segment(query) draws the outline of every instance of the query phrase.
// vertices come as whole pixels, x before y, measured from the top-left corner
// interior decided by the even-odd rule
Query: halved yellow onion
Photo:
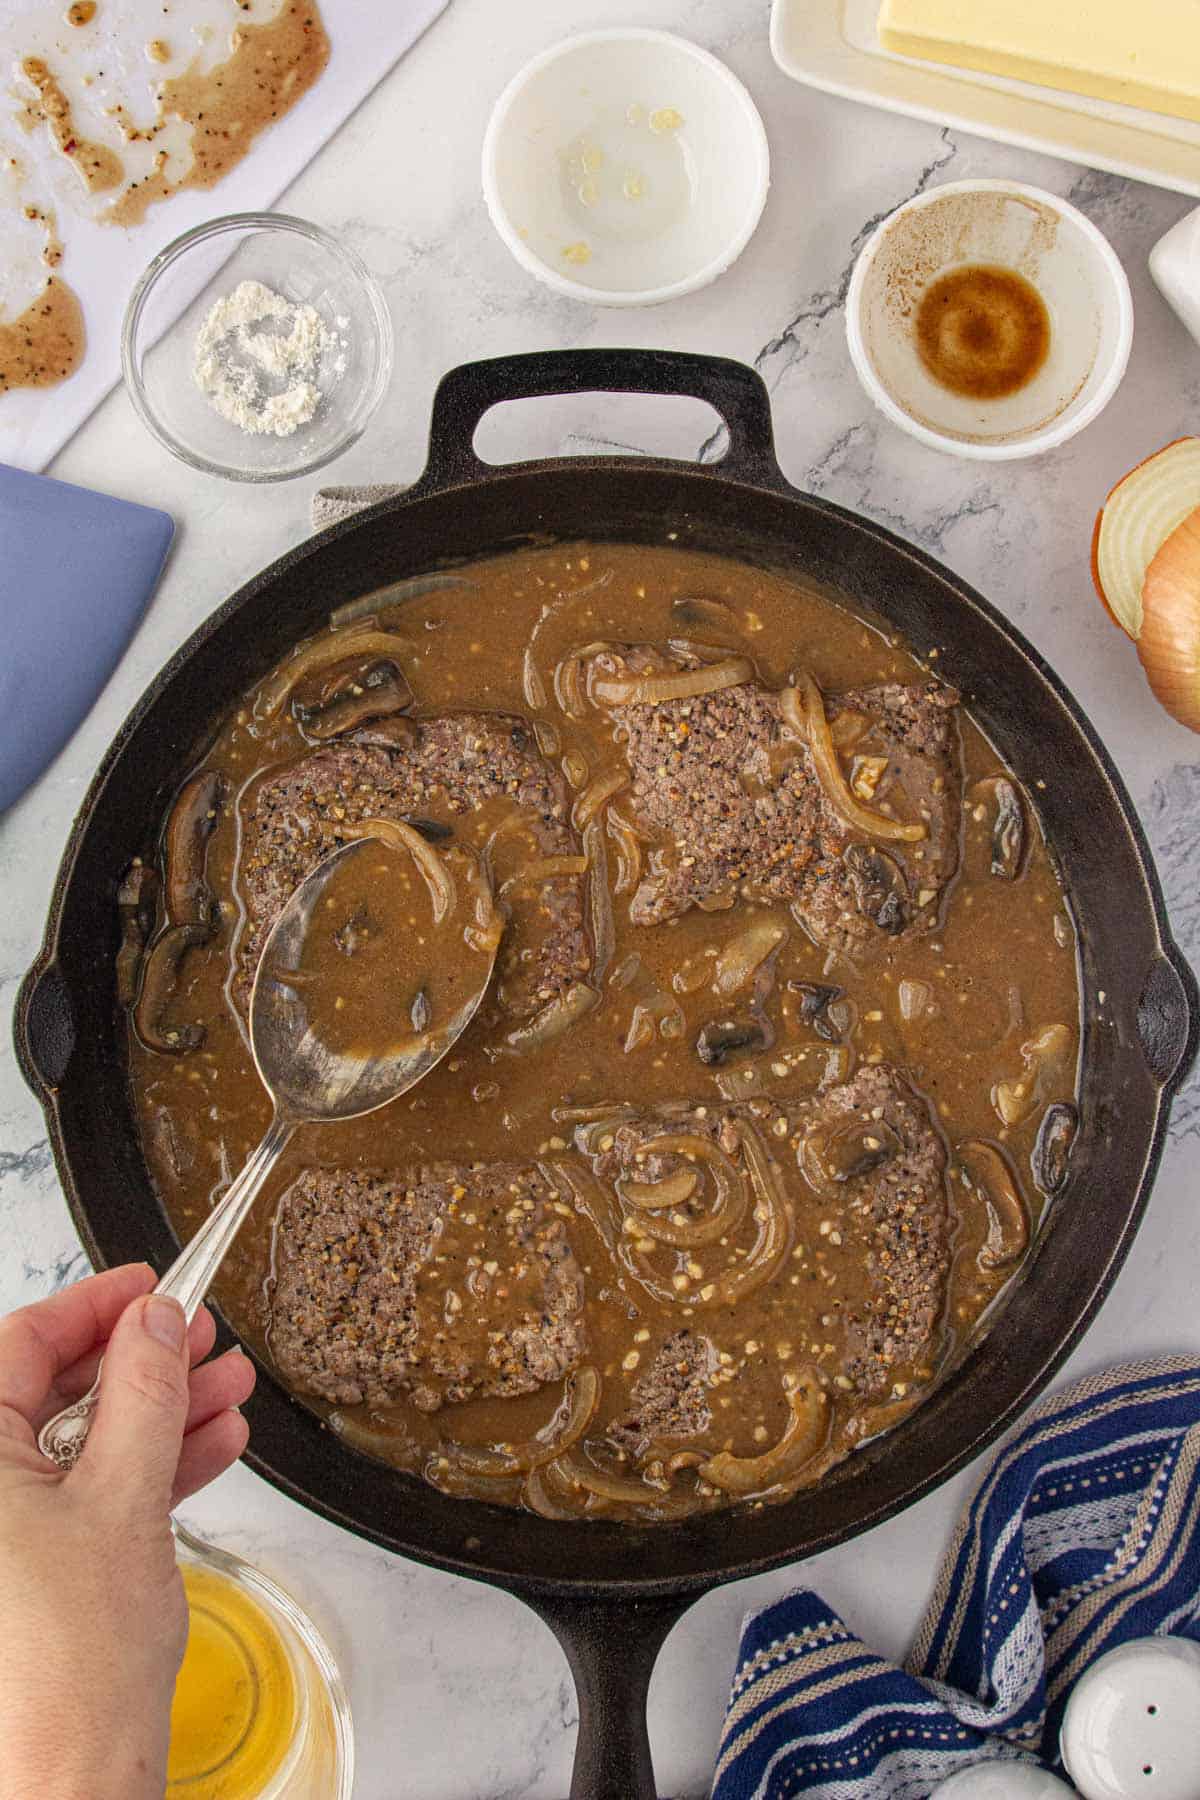
[[[1190,436],[1173,441],[1137,465],[1114,486],[1097,515],[1092,544],[1092,573],[1097,592],[1114,622],[1136,641],[1143,627],[1143,585],[1150,564],[1169,537],[1193,509],[1200,505],[1200,437]]]
[[[1196,505],[1167,537],[1149,563],[1142,592],[1143,619],[1136,647],[1152,691],[1170,714],[1193,731],[1200,731],[1200,504]]]

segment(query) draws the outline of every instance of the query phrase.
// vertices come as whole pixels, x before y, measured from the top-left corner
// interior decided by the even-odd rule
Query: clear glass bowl
[[[386,390],[392,369],[392,330],[386,300],[359,256],[329,233],[300,219],[278,214],[237,214],[213,220],[179,237],[154,258],[132,292],[122,329],[122,365],[128,393],[141,419],[165,447],[192,467],[230,479],[263,482],[287,479],[318,469],[337,457],[361,435]],[[288,435],[249,432],[219,414],[197,384],[194,373],[196,338],[210,307],[244,280],[257,280],[292,303],[313,305],[333,337],[333,348],[322,359],[317,381],[321,397],[313,417]]]
[[[189,1588],[191,1681],[181,1678],[175,1713],[166,1800],[208,1800],[219,1794],[229,1800],[350,1800],[354,1783],[354,1741],[348,1696],[331,1652],[309,1618],[286,1591],[241,1558],[194,1537],[175,1522],[177,1557]],[[189,1721],[197,1727],[191,1736],[184,1731]]]

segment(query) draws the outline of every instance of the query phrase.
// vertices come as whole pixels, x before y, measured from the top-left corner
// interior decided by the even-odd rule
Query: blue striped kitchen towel
[[[1000,1450],[972,1496],[943,1561],[934,1596],[907,1663],[901,1668],[874,1654],[813,1591],[801,1590],[751,1616],[745,1624],[716,1770],[713,1800],[921,1800],[957,1769],[990,1760],[1026,1760],[1061,1773],[1056,1746],[1067,1693],[1083,1669],[1101,1653],[1126,1639],[1168,1633],[1200,1637],[1200,1363],[1179,1356],[1126,1365],[1080,1381],[1041,1402]]]

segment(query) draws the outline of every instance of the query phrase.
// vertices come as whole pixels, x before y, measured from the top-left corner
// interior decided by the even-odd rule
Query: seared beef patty
[[[837,950],[858,950],[935,922],[939,895],[957,868],[960,788],[953,693],[931,684],[926,689],[890,684],[857,690],[827,704],[839,737],[853,749],[848,773],[868,807],[897,802],[897,817],[926,820],[928,835],[918,843],[864,842],[828,803],[807,749],[784,737],[777,695],[749,681],[702,697],[611,708],[626,742],[635,817],[655,842],[648,872],[630,902],[631,920],[647,926],[668,922],[696,905],[731,904],[744,893],[785,900],[816,942]],[[665,666],[661,653],[640,651],[600,658],[609,674]]]
[[[671,1335],[659,1349],[646,1373],[632,1387],[633,1408],[609,1427],[608,1438],[618,1448],[635,1459],[642,1460],[651,1449],[669,1449],[702,1436],[712,1424],[709,1389],[718,1366],[717,1351],[710,1339],[685,1327]]]
[[[298,1390],[337,1404],[388,1403],[407,1397],[424,1411],[477,1396],[515,1396],[558,1380],[578,1363],[584,1343],[584,1282],[573,1252],[557,1194],[534,1169],[498,1164],[482,1169],[445,1167],[404,1174],[367,1174],[345,1169],[309,1169],[285,1193],[278,1215],[269,1325],[270,1347],[282,1373]]]
[[[791,1239],[783,1267],[798,1278],[790,1287],[786,1334],[774,1345],[758,1345],[764,1359],[813,1360],[837,1385],[871,1400],[887,1397],[896,1380],[922,1386],[932,1374],[940,1332],[948,1269],[950,1221],[945,1180],[946,1152],[925,1104],[895,1067],[864,1064],[850,1081],[809,1094],[627,1117],[602,1135],[581,1127],[576,1140],[603,1182],[660,1182],[680,1170],[702,1173],[693,1193],[671,1207],[670,1219],[684,1226],[701,1222],[714,1205],[715,1185],[693,1152],[648,1147],[655,1141],[684,1135],[715,1143],[745,1179],[748,1165],[742,1141],[749,1130],[774,1161],[790,1208]],[[695,1250],[703,1271],[683,1296],[697,1307],[697,1320],[722,1346],[721,1276],[738,1272],[758,1234],[758,1206],[749,1207],[728,1242]],[[672,1281],[672,1253],[665,1247],[651,1252],[651,1273]],[[619,1442],[632,1450],[641,1439],[639,1411],[621,1424]],[[697,1376],[689,1372],[682,1382],[688,1405],[695,1404]],[[637,1209],[626,1208],[626,1233],[636,1235]],[[654,1411],[656,1420],[670,1413],[665,1402]]]
[[[488,808],[488,824],[511,818],[526,829],[537,859],[579,853],[579,844],[568,823],[569,805],[563,777],[537,752],[529,726],[513,716],[457,713],[427,720],[388,719],[275,771],[251,793],[238,872],[248,915],[239,950],[239,995],[246,1001],[263,941],[294,889],[341,840],[339,824],[375,818],[406,820],[443,842],[464,817]],[[503,901],[511,913],[494,989],[508,1015],[528,1017],[587,974],[592,954],[585,929],[581,877],[567,874],[515,892]],[[463,836],[470,848],[480,848],[475,836]]]

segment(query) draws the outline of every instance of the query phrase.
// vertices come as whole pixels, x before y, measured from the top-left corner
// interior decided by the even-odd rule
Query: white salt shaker
[[[929,1800],[1074,1800],[1074,1790],[1050,1773],[1029,1763],[1010,1761],[989,1761],[960,1770],[934,1789]]]
[[[1200,207],[1183,218],[1156,243],[1149,257],[1150,273],[1164,297],[1196,340],[1200,344]]]
[[[1087,1669],[1073,1688],[1064,1715],[1060,1744],[1063,1763],[1083,1800],[1200,1800],[1200,1644],[1179,1637],[1167,1636],[1130,1641],[1106,1653]],[[1200,228],[1199,212],[1192,221]]]

